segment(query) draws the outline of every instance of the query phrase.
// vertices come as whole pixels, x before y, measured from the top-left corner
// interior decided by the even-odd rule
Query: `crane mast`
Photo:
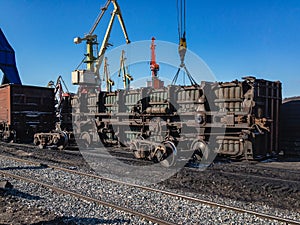
[[[151,48],[150,46],[151,52],[151,57],[150,68],[152,72],[152,78],[155,77],[157,77],[157,74],[159,70],[159,64],[157,64],[156,59],[155,47],[156,48],[155,42],[155,38],[153,37],[152,36]]]
[[[100,79],[99,70],[103,61],[104,55],[107,49],[110,44],[108,43],[115,18],[117,16],[120,24],[127,44],[131,43],[130,42],[121,12],[120,7],[116,0],[108,0],[105,5],[101,10],[101,12],[96,19],[95,23],[93,25],[88,34],[87,34],[82,38],[78,37],[74,38],[74,43],[79,45],[82,41],[86,41],[86,57],[83,61],[86,65],[86,69],[82,70],[75,69],[72,73],[72,83],[76,85],[100,85]],[[98,45],[97,36],[94,32],[108,8],[112,2],[114,9],[111,15],[111,18],[101,45],[98,55],[95,56],[94,51],[94,47]]]

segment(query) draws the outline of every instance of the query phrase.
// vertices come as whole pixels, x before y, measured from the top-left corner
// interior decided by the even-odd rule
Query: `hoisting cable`
[[[184,18],[183,16],[184,20],[184,36],[185,38],[186,26],[186,0],[184,0]]]
[[[177,5],[177,18],[178,32],[178,36],[181,37],[181,29],[180,31],[181,26],[180,22],[181,18],[179,18],[179,12],[180,14],[179,9],[179,5],[178,0],[176,1]]]
[[[182,68],[183,69],[187,75],[190,81],[191,85],[195,85],[195,86],[199,85],[197,83],[188,70],[184,62],[186,52],[187,48],[186,37],[186,0],[180,0],[180,4],[179,5],[179,0],[177,0],[177,19],[178,25],[179,43],[178,52],[179,54],[181,63],[172,81],[172,85],[175,85],[179,75],[179,74]]]

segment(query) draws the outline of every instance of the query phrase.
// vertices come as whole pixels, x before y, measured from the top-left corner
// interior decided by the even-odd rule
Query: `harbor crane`
[[[114,84],[115,84],[113,80],[111,80],[110,75],[110,73],[108,67],[109,66],[108,62],[108,58],[106,57],[105,56],[103,70],[104,70],[103,77],[103,81],[106,81],[106,91],[108,92],[112,92],[112,86],[114,86]]]
[[[129,74],[128,69],[127,65],[126,67],[126,61],[125,52],[123,49],[121,55],[120,60],[120,64],[119,75],[117,76],[121,77],[121,72],[122,74],[122,75],[124,87],[125,90],[129,91],[130,87],[130,81],[134,80],[133,79],[133,77]]]
[[[156,38],[152,37],[152,40],[150,48],[151,50],[151,55],[150,68],[152,72],[152,77],[157,77],[157,74],[159,70],[159,64],[157,64],[156,59],[155,47],[156,47],[155,43],[155,39]]]
[[[74,43],[79,45],[82,41],[86,41],[86,52],[84,60],[82,62],[86,63],[86,69],[82,70],[77,69],[72,72],[72,83],[78,85],[94,85],[99,86],[101,81],[99,73],[100,68],[106,51],[109,46],[109,40],[113,24],[116,16],[117,16],[125,38],[127,44],[131,43],[130,42],[121,12],[120,7],[116,0],[107,0],[105,6],[101,8],[101,11],[96,19],[95,23],[93,25],[88,34],[87,34],[82,38],[78,37],[74,38]],[[105,13],[110,5],[113,4],[114,9],[111,15],[111,17],[105,34],[99,51],[95,57],[95,53],[94,46],[98,47],[97,36],[94,32],[102,18]]]
[[[155,48],[156,48],[155,42],[155,38],[153,37],[152,36],[151,47],[150,45],[151,52],[151,56],[150,67],[152,74],[152,78],[151,85],[154,89],[158,89],[163,87],[164,86],[164,82],[159,79],[158,77],[159,65],[156,60],[156,52]]]

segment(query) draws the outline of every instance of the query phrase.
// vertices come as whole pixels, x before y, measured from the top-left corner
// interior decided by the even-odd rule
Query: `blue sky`
[[[187,34],[188,48],[202,58],[214,73],[218,81],[228,81],[241,78],[246,75],[253,75],[259,78],[274,80],[280,80],[283,84],[283,97],[300,96],[300,1],[296,0],[251,1],[231,0],[187,0]],[[19,73],[24,84],[45,86],[49,80],[55,80],[58,75],[62,75],[72,91],[70,72],[75,69],[82,59],[84,52],[84,44],[76,45],[72,42],[74,37],[83,35],[88,32],[99,12],[100,7],[105,4],[105,0],[53,0],[49,1],[35,0],[0,0],[1,11],[0,16],[0,26],[15,50]],[[125,22],[131,41],[149,40],[153,36],[160,40],[178,43],[176,0],[119,0]],[[120,27],[116,22],[111,35],[110,42],[117,46],[125,43]],[[108,13],[95,32],[101,40],[109,18]]]

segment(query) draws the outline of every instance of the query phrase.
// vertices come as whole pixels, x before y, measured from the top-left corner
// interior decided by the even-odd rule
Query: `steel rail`
[[[48,166],[46,167],[62,171],[79,175],[103,180],[133,187],[138,188],[144,190],[150,191],[167,195],[174,197],[177,197],[186,200],[191,201],[202,204],[209,205],[214,207],[218,207],[229,210],[241,213],[245,213],[259,217],[265,219],[275,220],[281,222],[288,224],[293,224],[300,225],[300,221],[296,221],[291,219],[285,218],[280,217],[268,214],[245,209],[227,205],[207,200],[200,199],[195,197],[188,196],[172,192],[158,189],[130,183],[100,176],[98,175],[90,174],[79,171],[71,170],[69,169],[56,166],[47,164],[42,164],[44,166]],[[42,165],[40,163],[14,157],[6,156],[0,156],[3,157],[13,160],[30,164],[38,165]]]
[[[175,224],[150,215],[133,210],[122,206],[117,205],[107,202],[94,198],[90,197],[74,192],[62,189],[53,185],[51,185],[38,181],[28,178],[2,171],[0,171],[1,174],[7,177],[9,177],[31,183],[39,185],[56,192],[63,194],[68,195],[87,201],[96,203],[100,205],[106,206],[117,210],[129,213],[159,224],[166,225],[175,225]]]
[[[38,149],[37,146],[28,144],[9,143],[4,143],[4,146],[10,148],[16,147],[19,149],[21,149],[23,147],[30,148],[28,149],[35,150],[40,150],[42,149]],[[132,162],[137,162],[147,164],[153,163],[150,161],[144,161],[139,159],[127,157],[117,156],[112,156],[115,158],[119,160],[126,160]],[[81,151],[67,150],[61,151],[52,149],[50,150],[44,150],[47,151],[51,151],[51,153],[54,153],[58,151],[70,155],[81,156],[83,155],[79,152]],[[101,152],[97,152],[98,155],[102,155],[100,156],[106,158],[110,158],[112,157],[106,154],[102,154]],[[113,152],[111,153],[120,153],[127,154],[131,156],[132,156],[132,154],[128,152],[120,152],[122,151],[116,152],[112,149]],[[69,163],[69,161],[67,160],[58,160],[57,163]],[[90,152],[92,153],[84,153],[87,155],[91,155],[94,153]],[[27,157],[31,157],[29,154],[28,156],[24,156]],[[38,158],[38,159],[42,160],[43,159]],[[3,144],[3,142],[0,143],[1,144]]]
[[[26,147],[32,149],[39,150],[36,145],[28,144],[10,143],[0,142],[0,144],[5,146],[6,147],[12,148],[14,146],[19,148],[24,147]],[[246,174],[245,172],[245,176],[247,175],[254,177],[258,177],[256,178],[262,177],[270,180],[274,180],[292,182],[300,182],[300,181],[289,180],[278,178],[267,177],[250,174]],[[80,156],[81,155],[80,151],[68,150],[61,151],[71,155],[76,155]],[[118,159],[123,160],[138,161],[142,161],[139,159],[135,160],[135,158],[118,157]],[[273,169],[279,169],[277,168],[271,168],[260,165],[255,164],[255,168],[268,169],[268,170]],[[289,172],[295,173],[300,175],[300,172],[295,171],[297,170],[289,169],[283,169],[284,171]],[[122,153],[129,154],[131,153],[120,151],[115,151],[113,147],[112,150],[113,151],[117,153]],[[218,171],[221,173],[226,173],[230,174],[230,173],[234,174],[234,172],[227,172],[218,170],[214,170],[214,171]],[[189,167],[187,167],[190,170],[195,171],[199,170],[197,168]],[[241,165],[240,163],[232,166],[242,166],[244,169],[245,165]],[[241,172],[237,172],[242,176],[244,176]],[[51,149],[52,153],[53,152],[58,150],[53,150]],[[149,161],[143,161],[142,162],[146,163]],[[97,153],[99,154],[100,153],[101,155],[101,152]],[[252,166],[251,164],[248,165]],[[148,162],[151,163],[151,161]],[[63,162],[65,161],[60,161]]]

